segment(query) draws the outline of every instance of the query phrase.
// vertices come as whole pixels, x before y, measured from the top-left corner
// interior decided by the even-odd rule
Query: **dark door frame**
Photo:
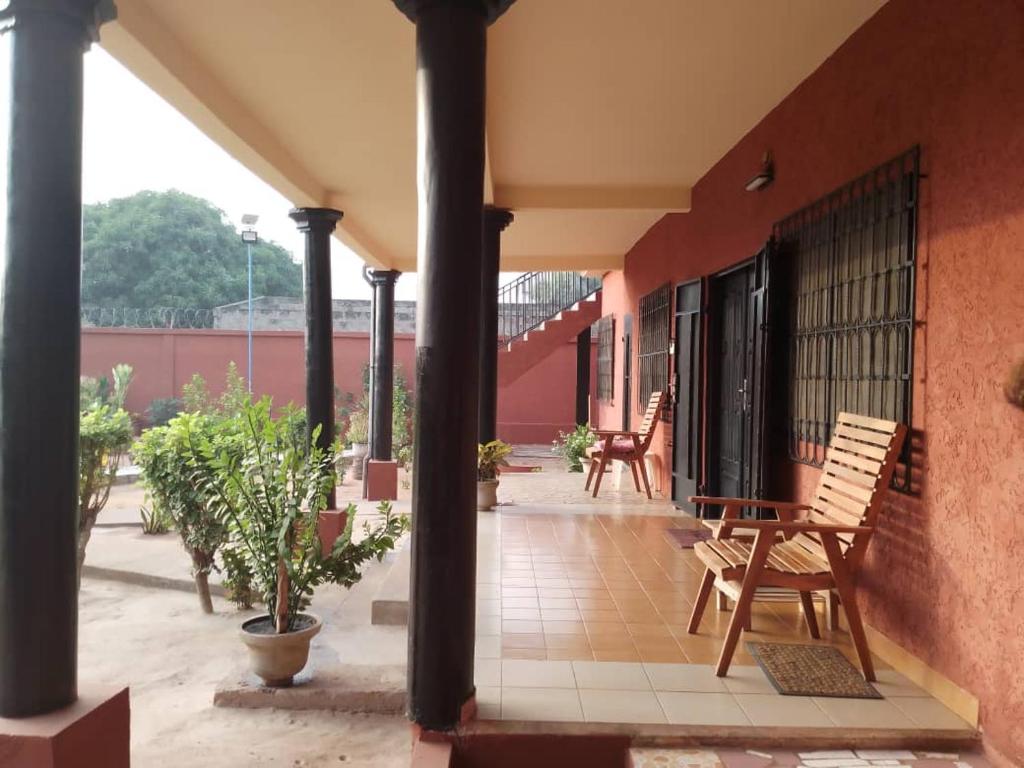
[[[623,359],[622,404],[622,431],[629,431],[631,426],[632,406],[632,388],[633,352],[632,348],[633,330],[633,313],[626,313],[623,318]]]
[[[703,432],[705,400],[704,380],[706,369],[706,335],[707,287],[704,277],[678,283],[674,286],[672,400],[673,411],[672,470],[672,500],[676,508],[694,513],[698,511],[697,506],[686,501],[684,496],[704,493],[704,436]],[[683,301],[683,294],[688,289],[696,289],[696,308]],[[690,380],[684,381],[680,376],[680,366],[686,361]],[[686,477],[686,488],[680,488],[680,479],[684,472],[693,474]]]

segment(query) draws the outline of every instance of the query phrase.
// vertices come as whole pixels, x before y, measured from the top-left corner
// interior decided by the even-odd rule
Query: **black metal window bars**
[[[670,285],[666,283],[640,299],[639,306],[639,335],[638,356],[639,378],[639,403],[645,408],[652,393],[658,391],[667,392],[668,387],[671,322],[671,292]]]
[[[597,353],[597,396],[599,401],[610,402],[614,397],[614,358],[615,338],[614,334],[615,322],[613,315],[607,315],[600,318],[596,323],[598,340]]]

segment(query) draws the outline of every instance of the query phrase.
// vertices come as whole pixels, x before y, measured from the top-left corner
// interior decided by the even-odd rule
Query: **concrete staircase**
[[[601,314],[601,291],[597,291],[548,318],[532,329],[499,346],[498,365],[498,386],[505,386],[514,382],[534,366],[557,349],[576,338],[578,334],[598,320]]]

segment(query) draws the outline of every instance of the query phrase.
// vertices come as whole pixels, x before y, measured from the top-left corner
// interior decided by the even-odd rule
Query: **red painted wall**
[[[82,371],[85,376],[109,376],[112,366],[126,362],[134,367],[134,378],[128,393],[127,409],[143,415],[154,399],[180,397],[183,386],[198,372],[216,395],[222,389],[227,363],[234,361],[244,377],[247,355],[246,332],[211,330],[156,330],[83,328],[81,337]],[[558,431],[572,429],[575,415],[576,346],[574,342],[558,348],[517,381],[498,390],[498,435],[503,440],[519,443],[547,443],[556,438]],[[257,332],[254,336],[254,391],[258,396],[271,395],[276,406],[292,402],[302,405],[305,399],[304,340],[301,332]],[[369,358],[368,333],[334,333],[335,382],[341,392],[360,393],[362,386],[362,370]],[[395,364],[411,388],[415,382],[415,337],[410,334],[395,335]],[[596,382],[596,371],[591,374],[592,398]]]
[[[709,274],[752,256],[769,237],[773,222],[917,143],[922,149],[922,202],[919,225],[914,427],[923,450],[922,488],[919,498],[891,494],[861,585],[869,623],[979,698],[986,742],[1018,764],[1024,764],[1024,577],[1024,413],[1009,406],[999,392],[1012,361],[1024,356],[1024,4],[1013,0],[891,0],[705,175],[694,188],[692,213],[668,216],[652,227],[627,255],[624,270],[605,276],[604,311],[636,313],[638,298],[661,284]],[[742,191],[767,148],[776,162],[776,183],[758,194]],[[807,494],[817,480],[814,469],[791,466],[791,484],[798,495]],[[618,425],[621,402],[599,408],[601,424]],[[666,461],[662,477],[667,489],[671,452],[663,435],[654,444]]]

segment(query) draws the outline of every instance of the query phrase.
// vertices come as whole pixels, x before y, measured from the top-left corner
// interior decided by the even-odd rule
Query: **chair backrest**
[[[659,419],[664,399],[664,393],[661,391],[654,391],[651,395],[638,432],[641,437],[642,452],[646,452],[652,441],[656,425]]]
[[[827,451],[819,483],[810,502],[812,509],[808,514],[808,522],[850,526],[872,526],[876,524],[884,496],[889,486],[901,452],[907,429],[904,424],[847,413],[839,413]],[[870,536],[839,535],[847,562],[851,569],[859,568]],[[796,537],[810,550],[822,552],[817,535],[800,534]]]

